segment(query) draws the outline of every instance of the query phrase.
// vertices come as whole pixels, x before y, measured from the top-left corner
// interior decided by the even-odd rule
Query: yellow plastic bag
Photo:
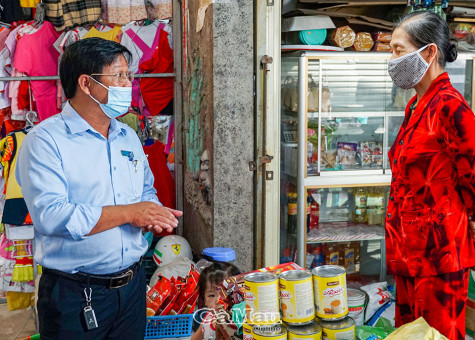
[[[413,322],[404,325],[388,336],[385,340],[448,340],[448,338],[441,334],[435,329],[430,326],[421,316],[420,318]]]
[[[27,307],[31,306],[34,306],[34,293],[10,292],[6,292],[8,310],[10,311],[29,308]]]

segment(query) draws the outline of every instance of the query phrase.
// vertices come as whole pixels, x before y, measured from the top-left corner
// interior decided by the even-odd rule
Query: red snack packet
[[[186,283],[183,279],[179,279],[175,280],[173,277],[171,281],[172,283],[172,288],[170,293],[162,305],[162,307],[159,311],[159,316],[167,315],[171,310],[181,291],[184,287]]]
[[[192,313],[195,309],[198,299],[199,294],[199,290],[197,288],[193,294],[192,294],[188,300],[184,309],[182,312],[182,314],[188,314]]]
[[[199,277],[199,273],[192,269],[189,276],[187,276],[186,283],[175,302],[169,314],[174,315],[181,314],[185,308],[188,300],[193,294],[197,288]]]
[[[159,276],[156,284],[147,292],[146,296],[147,316],[154,316],[170,293],[172,289],[171,282],[166,277]]]

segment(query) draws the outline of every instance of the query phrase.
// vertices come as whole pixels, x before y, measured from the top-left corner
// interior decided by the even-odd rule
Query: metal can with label
[[[314,322],[308,323],[310,324],[299,326],[294,326],[288,325],[288,340],[295,340],[314,339],[321,340],[322,336],[322,329],[319,325]]]
[[[356,336],[355,335],[355,324],[353,319],[349,317],[339,321],[325,321],[321,320],[320,325],[322,328],[322,340],[355,340]]]
[[[290,271],[284,272],[279,275],[280,298],[283,321],[289,324],[305,324],[310,322],[314,319],[315,315],[312,281],[312,276],[310,272],[301,270],[294,270]]]
[[[253,332],[252,332],[254,340],[287,340],[287,329],[283,325],[279,324],[273,325],[257,325],[253,327]]]
[[[254,325],[250,323],[245,322],[244,324],[243,322],[243,340],[253,340],[253,335],[252,333]]]
[[[278,278],[275,274],[262,272],[248,274],[244,277],[245,283],[245,292],[244,296],[246,307],[246,318],[247,322],[257,324],[277,324],[280,320],[279,300],[278,291]]]
[[[357,289],[347,289],[347,295],[349,315],[355,322],[355,326],[360,326],[364,325],[365,303],[366,295],[361,291]]]
[[[313,277],[315,305],[317,318],[330,320],[340,320],[346,317],[348,313],[347,298],[346,275],[345,267],[330,265],[327,265],[315,268],[312,270]]]

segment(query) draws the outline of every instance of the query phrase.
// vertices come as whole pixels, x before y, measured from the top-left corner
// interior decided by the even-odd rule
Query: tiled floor
[[[35,318],[34,314],[31,309],[15,311],[8,311],[7,304],[5,303],[0,303],[0,324],[2,325],[0,328],[0,339],[5,340],[12,340],[29,336],[36,334]]]

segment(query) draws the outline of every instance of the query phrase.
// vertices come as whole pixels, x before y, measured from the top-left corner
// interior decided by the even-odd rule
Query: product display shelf
[[[282,203],[281,224],[281,254],[295,256],[298,264],[306,266],[308,245],[322,246],[355,242],[364,245],[368,242],[379,248],[379,254],[365,262],[375,264],[375,260],[379,261],[379,277],[384,280],[386,274],[384,224],[385,210],[392,178],[387,155],[405,117],[405,106],[415,92],[401,90],[395,87],[387,71],[390,54],[373,52],[343,52],[297,51],[282,54],[282,97],[281,118],[282,128],[281,159]],[[473,107],[474,54],[460,53],[457,61],[447,65],[446,69],[455,88],[460,91],[469,104]],[[309,193],[317,193],[316,200],[320,215],[317,227],[308,231],[310,211],[308,197]],[[378,209],[376,224],[374,214],[371,209]],[[330,199],[327,194],[333,190],[335,195]],[[371,193],[380,192],[379,197]],[[359,191],[367,193],[360,196]],[[366,219],[372,213],[372,218]]]
[[[376,225],[356,224],[357,225],[348,223],[336,225],[332,223],[320,223],[318,230],[313,230],[308,233],[306,243],[311,244],[334,242],[348,242],[355,241],[378,240],[384,240],[384,229],[380,226]]]

